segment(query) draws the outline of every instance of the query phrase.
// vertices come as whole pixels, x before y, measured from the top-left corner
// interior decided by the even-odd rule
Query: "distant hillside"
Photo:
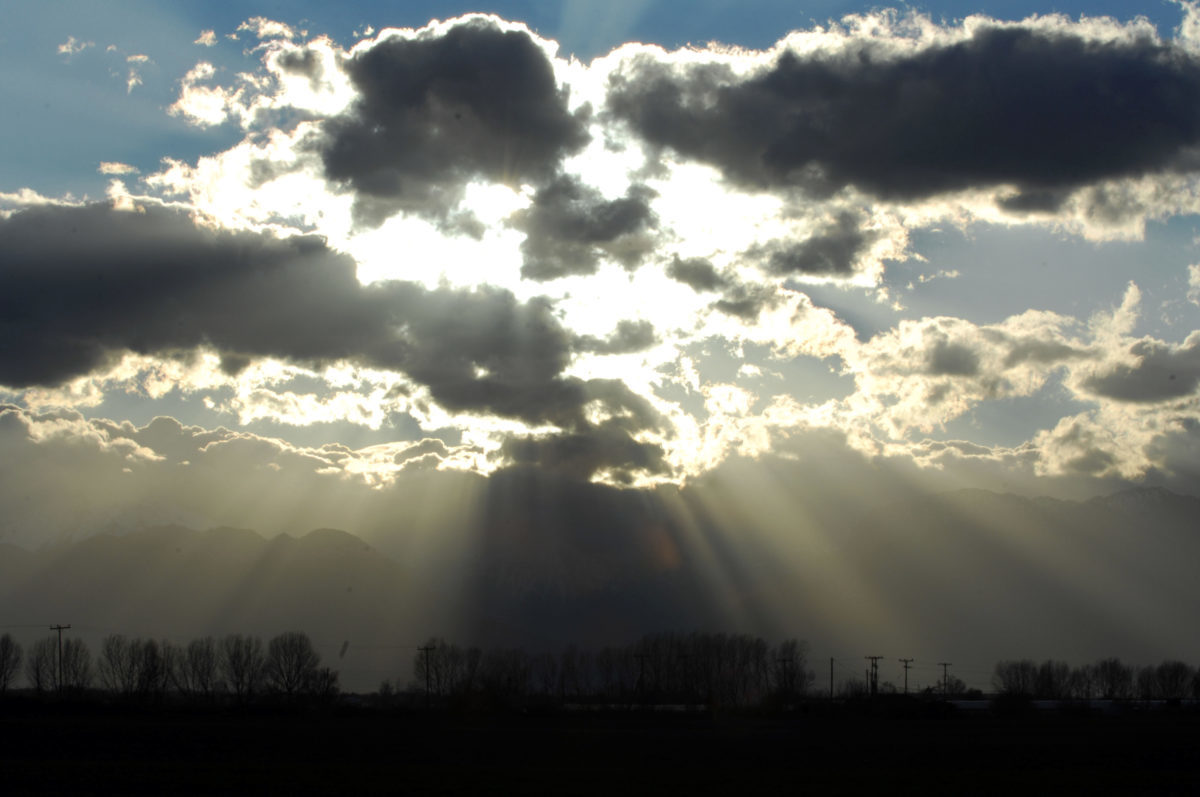
[[[879,655],[957,662],[967,683],[985,686],[996,659],[1022,657],[1086,660],[1113,655],[1140,663],[1178,657],[1200,664],[1200,640],[1193,631],[1200,609],[1200,499],[1143,488],[1079,503],[970,490],[934,495],[912,494],[867,510],[831,506],[810,490],[771,493],[735,513],[710,496],[707,505],[682,492],[562,502],[578,511],[549,513],[536,497],[488,506],[477,529],[447,528],[440,548],[435,538],[400,562],[379,552],[383,544],[403,548],[404,528],[373,546],[345,532],[326,529],[265,539],[253,531],[221,528],[199,533],[179,526],[160,526],[117,536],[101,535],[35,552],[0,544],[0,625],[69,624],[92,643],[113,632],[185,641],[205,633],[307,631],[351,688],[372,689],[384,678],[409,679],[415,647],[433,634],[475,644],[557,651],[570,641],[590,646],[627,642],[646,632],[701,629],[808,639],[815,658]],[[28,641],[43,632],[22,631]]]
[[[323,528],[295,539],[284,534],[268,541],[252,531],[224,528],[201,532],[167,525],[117,536],[102,535],[32,553],[7,546],[0,564],[0,602],[6,622],[68,623],[92,643],[110,632],[183,641],[206,634],[251,633],[268,637],[291,628],[306,631],[320,646],[330,664],[347,640],[350,666],[379,671],[390,667],[389,658],[408,675],[410,655],[395,649],[398,644],[416,644],[412,616],[416,607],[406,589],[405,569],[348,533]],[[375,686],[385,676],[380,672],[370,685]]]

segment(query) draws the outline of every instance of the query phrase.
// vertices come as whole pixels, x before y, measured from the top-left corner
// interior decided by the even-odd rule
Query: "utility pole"
[[[870,692],[873,697],[877,694],[878,682],[878,661],[884,656],[865,656],[864,658],[870,660],[871,664],[869,676],[870,685]]]
[[[948,697],[948,667],[953,665],[952,663],[946,662],[941,662],[937,664],[943,668],[943,693],[944,697]]]
[[[424,654],[425,662],[426,699],[427,709],[431,708],[430,670],[430,664],[429,653],[435,649],[431,646],[418,647],[418,650]]]
[[[913,658],[900,658],[899,661],[903,664],[904,674],[904,694],[907,695],[908,691],[908,671],[913,661]]]
[[[61,694],[63,686],[63,662],[62,639],[62,631],[72,628],[70,625],[60,625],[51,626],[48,630],[57,631],[58,635],[57,683],[56,681],[57,691]]]

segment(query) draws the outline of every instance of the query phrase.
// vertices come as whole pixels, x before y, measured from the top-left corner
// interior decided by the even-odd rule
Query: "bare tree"
[[[219,668],[220,660],[217,642],[213,637],[209,636],[190,641],[185,649],[177,653],[172,671],[176,688],[185,696],[191,698],[210,698],[216,693],[219,682]]]
[[[108,690],[124,697],[145,700],[159,699],[170,683],[172,664],[170,659],[173,650],[171,646],[165,643],[161,645],[153,639],[136,638],[131,640],[118,633],[104,637],[102,641],[97,670],[102,685]]]
[[[480,670],[480,685],[485,694],[495,700],[506,702],[520,699],[528,694],[530,682],[531,666],[528,654],[519,648],[489,651],[482,660]]]
[[[29,684],[39,693],[54,690],[58,685],[58,672],[57,668],[58,644],[56,637],[50,636],[41,639],[34,643],[25,662],[25,671]]]
[[[22,659],[22,647],[6,632],[0,639],[0,694],[4,693],[15,676],[20,666]]]
[[[135,639],[133,645],[133,653],[137,677],[135,692],[139,698],[154,700],[160,699],[170,682],[170,669],[165,646],[160,646],[154,639]]]
[[[339,673],[327,666],[318,668],[313,674],[309,689],[310,694],[323,701],[332,701],[339,693]]]
[[[75,692],[81,691],[90,686],[93,676],[90,651],[83,639],[73,638],[64,641],[62,645],[62,658],[61,665],[63,689]]]
[[[772,664],[772,682],[776,692],[789,696],[799,696],[804,694],[815,678],[814,672],[807,667],[807,643],[793,638],[779,644],[771,654]]]
[[[966,684],[963,680],[952,674],[948,674],[941,682],[940,690],[944,696],[955,697],[959,697],[963,695],[967,692],[967,688]]]
[[[413,662],[413,677],[418,688],[422,690],[428,689],[432,696],[443,696],[455,690],[455,682],[459,676],[458,671],[464,664],[461,650],[454,645],[448,644],[443,638],[431,637],[418,651]]]
[[[1098,688],[1097,670],[1095,665],[1082,665],[1071,670],[1068,687],[1069,697],[1080,700],[1087,700],[1097,696]]]
[[[1158,697],[1165,700],[1179,700],[1188,696],[1195,673],[1194,669],[1185,662],[1174,660],[1161,662],[1155,669],[1156,692]]]
[[[1039,697],[1047,699],[1058,700],[1070,697],[1071,670],[1068,664],[1062,661],[1046,660],[1039,667],[1037,672],[1035,694]]]
[[[124,696],[131,696],[136,689],[138,677],[132,643],[122,634],[111,634],[102,639],[97,669],[100,681],[103,687],[110,692]]]
[[[868,696],[870,692],[866,678],[850,678],[841,682],[838,689],[838,696],[845,698],[862,698]]]
[[[1136,692],[1139,699],[1144,700],[1152,700],[1158,698],[1158,685],[1156,669],[1153,665],[1139,667],[1136,674]]]
[[[1038,666],[1031,660],[1010,661],[999,661],[995,666],[992,682],[993,687],[998,693],[1011,696],[1031,697],[1037,694],[1038,682]]]
[[[264,670],[267,685],[273,690],[290,697],[310,691],[320,663],[320,659],[308,636],[301,631],[284,632],[270,640]]]
[[[1127,699],[1132,697],[1134,691],[1133,668],[1124,664],[1117,658],[1109,658],[1098,661],[1093,667],[1096,689],[1100,697],[1107,699]]]
[[[222,638],[220,654],[220,671],[225,682],[237,702],[242,703],[248,702],[261,687],[265,662],[260,638],[236,634],[232,634]]]

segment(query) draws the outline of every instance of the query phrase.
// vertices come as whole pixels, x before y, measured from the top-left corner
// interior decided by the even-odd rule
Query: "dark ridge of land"
[[[884,787],[891,794],[985,794],[1046,793],[1195,794],[1200,787],[1200,713],[1183,709],[1117,715],[1050,713],[1003,716],[990,713],[862,713],[823,711],[786,715],[612,712],[577,714],[469,714],[341,710],[256,712],[99,710],[58,705],[49,710],[7,710],[0,705],[0,786],[5,794],[560,794],[694,794],[859,793]]]

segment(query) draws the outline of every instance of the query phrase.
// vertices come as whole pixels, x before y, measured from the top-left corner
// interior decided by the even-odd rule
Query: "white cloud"
[[[57,47],[57,52],[70,57],[75,55],[90,47],[95,46],[94,42],[77,40],[74,36],[69,36],[67,41]]]
[[[193,43],[198,46],[211,47],[217,43],[217,38],[214,31],[210,29],[208,30],[203,30]]]
[[[143,82],[140,70],[145,65],[152,62],[148,55],[141,54],[134,54],[126,57],[126,61],[129,65],[126,82],[127,93],[131,93],[134,87],[141,85]]]
[[[102,161],[99,165],[98,172],[102,174],[118,176],[136,174],[140,171],[135,167],[125,163],[109,161]]]
[[[267,19],[261,16],[255,16],[241,23],[236,30],[240,32],[248,32],[252,33],[261,40],[276,39],[284,39],[291,40],[297,37],[297,32],[291,27],[284,23]]]

